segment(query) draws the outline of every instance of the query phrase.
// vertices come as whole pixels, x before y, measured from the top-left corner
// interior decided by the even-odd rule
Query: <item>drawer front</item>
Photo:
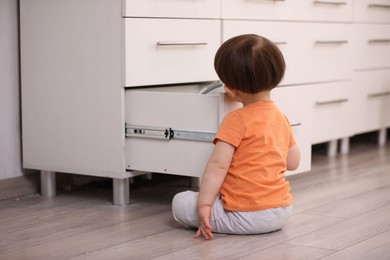
[[[355,62],[355,69],[385,68],[390,66],[390,25],[368,24],[354,24],[354,51],[359,54],[354,56]]]
[[[124,17],[155,17],[190,18],[220,18],[220,1],[210,0],[165,0],[161,1],[149,0],[123,0],[122,2],[123,6],[122,9]]]
[[[352,21],[352,0],[326,0],[320,1],[310,0],[286,1],[246,0],[230,0],[228,1],[222,1],[222,18],[227,19],[243,19],[266,20],[284,20],[307,21],[336,21],[343,22]]]
[[[390,119],[388,114],[390,110],[390,69],[383,70],[361,71],[355,73],[355,82],[357,101],[358,105],[355,114],[358,115],[355,126],[355,133],[357,134],[377,130],[386,127],[390,127]]]
[[[307,99],[310,88],[306,86],[296,86],[292,87],[277,87],[272,92],[272,97],[274,101],[280,109],[288,118],[292,127],[294,136],[301,153],[301,161],[297,170],[288,172],[287,175],[289,175],[309,171],[311,168],[311,144],[310,140],[311,130],[311,101],[308,97]]]
[[[333,80],[348,79],[352,78],[351,32],[349,24],[337,24],[303,23],[271,22],[249,21],[224,21],[223,26],[223,41],[240,34],[251,33],[259,34],[266,37],[277,44],[282,52],[286,61],[287,67],[285,77],[281,83],[282,85],[318,82]]]
[[[220,45],[220,21],[214,20],[169,19],[155,19],[125,18],[125,87],[162,84],[171,84],[193,82],[210,81],[218,79],[213,67],[214,54]]]
[[[359,22],[367,22],[386,23],[390,23],[390,0],[358,0],[354,2],[354,21]]]
[[[200,90],[195,87],[187,87],[182,87],[168,88],[153,88],[141,90],[126,90],[125,95],[125,111],[126,123],[130,125],[163,128],[184,131],[207,133],[216,133],[219,126],[220,117],[220,113],[219,109],[221,96],[218,94],[207,95],[197,94]],[[204,168],[214,147],[211,141],[197,141],[191,140],[147,138],[135,137],[126,138],[126,165],[128,170],[137,170],[181,175],[198,177],[202,176]]]
[[[351,136],[354,134],[354,121],[356,118],[354,107],[354,100],[353,85],[352,81],[345,81],[341,82],[333,83],[310,85],[313,100],[312,107],[312,144],[315,144],[329,141]]]

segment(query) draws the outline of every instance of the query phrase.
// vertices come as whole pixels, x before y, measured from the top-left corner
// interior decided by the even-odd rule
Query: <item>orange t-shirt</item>
[[[226,142],[236,147],[229,170],[220,191],[225,210],[242,211],[254,211],[286,206],[292,204],[292,197],[289,184],[285,179],[284,174],[286,168],[288,148],[295,144],[290,125],[288,119],[280,111],[276,106],[273,101],[260,101],[251,103],[244,107],[231,112],[226,115],[214,140],[214,144],[219,140]]]

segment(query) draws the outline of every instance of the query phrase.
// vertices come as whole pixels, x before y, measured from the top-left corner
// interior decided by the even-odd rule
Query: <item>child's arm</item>
[[[208,162],[205,169],[201,183],[197,205],[199,220],[199,228],[195,235],[195,239],[202,235],[206,239],[211,239],[213,236],[211,232],[210,218],[211,214],[211,207],[219,192],[231,163],[232,157],[235,150],[235,147],[232,145],[222,141],[218,141],[215,145],[214,149]]]
[[[300,161],[300,151],[297,145],[295,143],[293,146],[289,148],[287,158],[287,170],[291,170],[289,171],[295,170],[298,168]]]

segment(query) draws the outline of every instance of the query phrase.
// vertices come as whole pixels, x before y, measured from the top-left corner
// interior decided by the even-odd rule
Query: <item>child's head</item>
[[[254,34],[246,34],[231,38],[222,44],[215,55],[214,65],[216,72],[223,83],[227,86],[234,89],[239,90],[245,93],[254,94],[262,91],[271,90],[279,84],[284,75],[286,65],[282,54],[278,48],[272,42],[265,38]]]

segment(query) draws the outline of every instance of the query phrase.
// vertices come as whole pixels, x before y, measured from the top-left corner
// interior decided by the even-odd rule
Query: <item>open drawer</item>
[[[222,93],[215,92],[207,94],[199,94],[202,87],[197,85],[135,89],[129,89],[125,91],[126,140],[126,166],[127,170],[155,172],[197,177],[202,176],[204,168],[213,149],[212,141],[221,121],[226,113],[241,106],[240,104],[231,101]],[[310,170],[310,139],[306,132],[309,117],[300,119],[300,114],[304,114],[306,110],[290,113],[296,117],[292,122],[299,123],[294,128],[294,133],[297,133],[297,141],[303,151],[304,163],[295,173]],[[287,106],[282,97],[285,91],[276,90],[278,98],[281,102],[285,111],[291,108],[295,111],[301,107],[295,105]],[[291,96],[286,96],[286,100],[291,100]]]

